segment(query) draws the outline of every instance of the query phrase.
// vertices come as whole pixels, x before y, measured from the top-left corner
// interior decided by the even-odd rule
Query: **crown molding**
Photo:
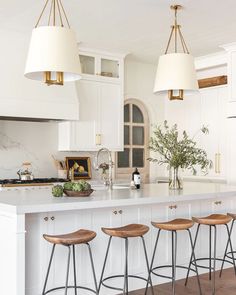
[[[216,67],[224,65],[227,65],[227,54],[225,51],[221,51],[215,53],[203,56],[197,57],[195,59],[195,66],[196,70],[202,70],[208,68]],[[236,47],[236,42],[235,45]]]

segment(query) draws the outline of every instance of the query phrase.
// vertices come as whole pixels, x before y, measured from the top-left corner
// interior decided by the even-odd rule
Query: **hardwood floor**
[[[232,268],[224,270],[222,278],[219,278],[219,272],[216,273],[216,295],[236,295],[236,277]],[[195,295],[199,294],[198,289],[197,282],[195,277],[191,277],[186,288],[184,285],[184,280],[180,280],[176,282],[176,295]],[[208,280],[208,274],[204,274],[200,276],[202,291],[203,295],[211,295],[211,281]],[[171,283],[166,283],[154,287],[155,295],[171,295]],[[128,293],[131,295],[144,295],[144,289],[135,291]],[[151,295],[150,289],[147,295]]]

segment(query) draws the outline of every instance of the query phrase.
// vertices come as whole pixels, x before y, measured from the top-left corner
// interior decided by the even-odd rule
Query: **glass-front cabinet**
[[[111,55],[105,55],[87,52],[82,50],[80,50],[80,55],[79,53],[80,58],[81,66],[82,73],[84,78],[89,79],[102,80],[109,80],[115,82],[119,80],[120,80],[122,71],[123,71],[123,65],[122,61],[123,59],[122,55],[121,58],[117,57],[118,56],[114,57]]]

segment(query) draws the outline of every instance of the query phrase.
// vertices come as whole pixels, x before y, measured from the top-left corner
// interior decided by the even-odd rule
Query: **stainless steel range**
[[[3,188],[8,188],[27,187],[33,187],[46,186],[50,186],[57,183],[63,183],[68,181],[67,179],[57,178],[34,178],[33,180],[29,180],[11,179],[0,179],[0,186]]]

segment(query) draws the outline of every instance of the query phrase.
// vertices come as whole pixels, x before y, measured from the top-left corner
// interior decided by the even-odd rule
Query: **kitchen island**
[[[0,191],[0,206],[1,258],[0,275],[1,279],[0,294],[19,295],[39,295],[42,291],[42,287],[50,253],[51,247],[42,237],[43,233],[53,234],[66,233],[82,228],[91,229],[97,232],[97,236],[91,244],[98,278],[100,274],[108,237],[101,230],[101,226],[114,227],[132,223],[142,223],[150,226],[150,231],[145,237],[149,256],[151,255],[156,232],[150,225],[151,220],[164,221],[179,217],[187,218],[214,213],[225,213],[229,211],[236,212],[236,187],[224,184],[191,182],[185,182],[183,191],[169,191],[168,184],[146,184],[139,190],[133,190],[121,188],[112,191],[100,190],[94,192],[89,198],[56,198],[52,197],[50,188],[43,188],[34,190]],[[49,287],[63,285],[65,280],[66,252],[61,246],[56,251],[52,274],[49,281]],[[130,242],[130,258],[129,262],[130,272],[137,274],[143,274],[146,269],[141,245],[139,239],[135,239]],[[123,272],[123,245],[121,239],[114,239],[110,258],[108,262],[107,275],[111,275]],[[78,272],[78,280],[81,285],[92,286],[92,279],[86,249],[82,248],[77,250]],[[178,237],[178,264],[187,264],[190,256],[190,248],[187,241],[187,235],[183,232]],[[157,254],[158,263],[167,264],[170,260],[170,241],[167,233],[164,233],[160,241]],[[207,232],[203,230],[201,234],[201,238],[196,250],[197,255],[207,255],[208,247],[206,243]],[[225,228],[219,230],[217,245],[219,257],[223,254],[226,240]],[[143,282],[135,282],[129,286],[133,289],[143,287]],[[102,289],[100,294],[113,294],[115,293]],[[159,283],[163,280],[155,278],[154,283]],[[179,278],[184,274],[179,273]]]

